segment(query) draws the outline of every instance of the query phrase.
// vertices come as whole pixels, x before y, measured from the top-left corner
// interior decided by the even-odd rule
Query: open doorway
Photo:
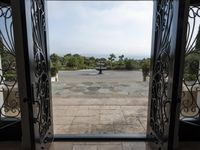
[[[48,46],[45,13],[45,1],[29,0],[31,1],[5,1],[1,3],[2,18],[6,26],[6,31],[1,23],[1,35],[0,46],[1,52],[8,52],[10,55],[1,53],[2,64],[0,73],[1,77],[1,131],[9,131],[8,137],[15,133],[6,127],[17,127],[16,131],[22,132],[22,136],[17,137],[18,141],[22,139],[23,148],[28,149],[44,149],[52,142],[54,134],[52,131],[52,116],[50,80],[50,72],[48,54]],[[188,24],[188,10],[189,2],[177,1],[168,1],[155,1],[154,10],[154,21],[152,41],[151,70],[148,122],[147,140],[154,145],[158,149],[172,149],[176,146],[178,131],[185,134],[187,138],[192,139],[187,133],[193,134],[194,132],[184,132],[189,130],[188,125],[198,134],[199,120],[199,56],[192,52],[198,52],[199,48],[199,28],[194,27],[192,31],[194,38],[188,38],[190,26],[186,29],[186,24]],[[111,125],[116,126],[118,133],[122,133],[118,126],[125,127],[128,123],[128,117],[132,117],[141,122],[140,116],[132,115],[131,111],[138,113],[146,110],[133,108],[130,102],[134,97],[135,91],[132,93],[130,85],[134,80],[123,80],[132,76],[136,80],[135,75],[123,68],[123,62],[129,62],[129,67],[138,62],[138,70],[133,71],[140,71],[140,77],[143,63],[137,57],[137,60],[130,58],[130,54],[123,58],[124,51],[120,50],[120,55],[113,50],[113,54],[109,53],[107,57],[94,57],[95,60],[93,68],[73,66],[73,68],[68,68],[67,73],[72,69],[71,74],[67,74],[68,79],[73,83],[70,88],[65,86],[65,95],[67,90],[74,92],[73,99],[69,97],[57,97],[55,101],[57,108],[54,108],[54,115],[56,112],[59,119],[54,121],[55,125],[64,127],[62,134],[76,134],[80,135],[82,133],[68,132],[73,131],[73,125],[88,125],[88,132],[84,130],[83,134],[92,132],[92,125]],[[189,13],[189,17],[197,23],[195,17],[199,16],[199,9],[197,1],[191,1],[192,8],[189,10],[195,14]],[[84,63],[87,58],[86,54],[79,53],[77,54],[70,52],[69,58],[73,58],[73,63],[82,58]],[[52,80],[56,80],[57,71],[54,67],[56,63],[52,63]],[[64,114],[70,114],[68,106],[72,108],[77,107],[74,116],[68,116]],[[110,104],[121,104],[124,99],[128,99],[126,105],[122,104],[120,107],[110,107]],[[13,14],[14,33],[8,29],[12,29],[12,21],[5,22],[12,16],[8,14]],[[84,104],[88,100],[92,100],[96,103],[90,107]],[[185,44],[189,51],[188,55],[184,57],[185,51]],[[63,91],[63,87],[59,89],[53,87],[53,91]],[[101,86],[100,79],[104,80],[105,86]],[[15,41],[15,46],[16,50],[12,48],[12,41]],[[181,118],[179,119],[179,106],[181,106]],[[71,123],[67,123],[67,117],[71,117]],[[109,132],[96,132],[96,127],[93,132],[99,134]],[[127,135],[121,137],[136,139],[126,134]],[[11,13],[9,4],[11,4],[14,13]],[[60,84],[64,83],[65,76],[60,82]],[[62,64],[59,55],[58,64]],[[95,97],[83,97],[87,94]],[[109,97],[110,92],[117,92]],[[179,126],[179,121],[186,126]],[[100,101],[98,95],[104,96]],[[69,100],[69,104],[65,106],[66,100]],[[106,43],[110,39],[103,38]],[[97,81],[90,77],[98,77]],[[121,80],[123,84],[115,84]],[[5,70],[7,63],[10,68]],[[107,124],[100,123],[103,119]],[[130,73],[124,77],[124,72]],[[75,83],[78,79],[82,82],[80,83]],[[181,85],[183,88],[183,94],[181,94]],[[129,112],[130,116],[126,115],[125,111]],[[185,57],[185,66],[182,65]],[[112,98],[117,103],[112,103]],[[120,69],[114,68],[119,65]],[[119,44],[120,40],[114,43]],[[16,64],[15,61],[15,51],[16,53]],[[18,87],[19,89],[19,100],[18,97]],[[117,113],[119,108],[121,113]],[[113,59],[107,59],[112,56]],[[64,85],[70,85],[69,82]],[[9,120],[15,122],[6,122]],[[136,127],[136,125],[132,124],[130,125]],[[96,52],[102,50],[94,50]],[[183,66],[185,70],[183,74]],[[126,92],[130,89],[130,93]],[[55,94],[61,95],[59,92]],[[56,101],[60,98],[60,102]],[[74,104],[78,101],[78,105]],[[99,113],[91,113],[96,111]],[[115,139],[119,140],[119,136]],[[125,97],[130,94],[130,97]],[[114,82],[107,82],[110,80]],[[15,38],[13,39],[13,33]],[[106,77],[110,75],[108,79]],[[53,84],[58,82],[52,82]],[[97,103],[99,107],[96,107]],[[180,133],[179,138],[181,139]]]
[[[92,2],[66,1],[48,1],[48,17],[51,60],[52,86],[54,126],[54,134],[121,134],[146,133],[147,111],[148,102],[150,50],[151,41],[153,2],[149,1],[141,2],[143,1],[104,1],[100,2],[96,1]]]

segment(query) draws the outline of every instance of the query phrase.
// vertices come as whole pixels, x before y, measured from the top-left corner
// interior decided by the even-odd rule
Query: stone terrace
[[[97,73],[94,69],[89,71],[73,71],[59,72],[59,82],[52,83],[53,95],[53,104],[54,126],[54,130],[55,134],[102,134],[135,133],[145,133],[146,129],[147,107],[148,82],[142,82],[142,75],[140,71],[105,71],[103,75],[97,75]]]

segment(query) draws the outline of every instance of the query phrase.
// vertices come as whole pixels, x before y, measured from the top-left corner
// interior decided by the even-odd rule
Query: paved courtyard
[[[85,70],[80,71],[59,71],[59,82],[52,82],[53,102],[54,126],[54,130],[55,134],[102,134],[135,133],[144,133],[146,130],[147,106],[148,86],[148,81],[143,83],[142,78],[142,71],[104,71],[103,75],[98,75],[96,70]]]

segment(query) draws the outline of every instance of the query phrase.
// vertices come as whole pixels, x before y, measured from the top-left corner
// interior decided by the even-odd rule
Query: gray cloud
[[[49,1],[48,4],[49,35],[50,43],[50,49],[52,53],[55,52],[62,55],[62,54],[70,52],[72,53],[91,54],[103,55],[104,54],[114,53],[119,54],[123,53],[125,54],[139,57],[144,56],[149,56],[150,54],[152,19],[152,8],[153,2],[149,1],[137,1],[121,1],[111,2],[107,1],[99,2],[81,2],[73,1],[75,2],[64,1],[66,2],[60,1],[59,2],[53,1]]]

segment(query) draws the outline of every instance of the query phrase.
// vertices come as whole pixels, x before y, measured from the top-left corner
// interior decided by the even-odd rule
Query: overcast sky
[[[115,53],[116,55],[125,54],[128,58],[128,55],[135,58],[148,57],[150,56],[151,39],[152,25],[153,1],[84,1],[48,1],[48,15],[49,31],[50,49],[51,53],[56,53],[60,55],[68,53],[78,53],[84,55],[88,55],[103,56],[108,55],[111,53]]]

